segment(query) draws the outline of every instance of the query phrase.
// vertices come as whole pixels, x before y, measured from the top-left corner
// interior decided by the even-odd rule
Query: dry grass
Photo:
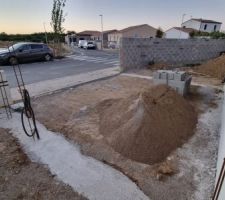
[[[0,48],[6,48],[14,43],[11,41],[0,41]]]

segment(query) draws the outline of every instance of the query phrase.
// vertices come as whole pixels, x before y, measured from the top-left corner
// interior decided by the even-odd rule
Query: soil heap
[[[196,67],[194,71],[213,77],[217,78],[222,79],[225,77],[225,55],[223,55],[214,59],[209,60],[208,62],[204,63],[201,65],[197,67]]]
[[[187,139],[194,134],[194,130],[197,122],[197,114],[192,106],[188,101],[178,94],[172,89],[164,85],[156,86],[137,95],[132,96],[129,98],[116,100],[106,100],[100,103],[99,107],[100,117],[100,132],[104,137],[107,143],[116,151],[128,158],[136,161],[148,164],[152,164],[163,161],[172,151],[184,144]]]

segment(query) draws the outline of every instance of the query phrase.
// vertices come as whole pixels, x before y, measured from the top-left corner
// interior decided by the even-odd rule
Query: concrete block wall
[[[173,88],[179,93],[184,96],[189,92],[189,90],[191,83],[192,77],[186,73],[184,72],[179,72],[168,70],[158,70],[153,73],[153,83],[157,85],[160,84],[165,84]]]
[[[200,63],[215,57],[219,56],[221,52],[225,51],[225,39],[162,39],[156,38],[152,39],[132,38],[121,38],[120,45],[120,65],[123,71],[130,69],[137,69],[147,65],[151,60],[157,63],[160,62],[177,65],[184,64],[193,64]]]

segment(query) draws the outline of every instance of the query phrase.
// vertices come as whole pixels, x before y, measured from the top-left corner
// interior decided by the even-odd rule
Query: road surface
[[[22,73],[24,78],[25,84],[29,84],[39,82],[46,80],[50,80],[67,76],[79,74],[83,73],[112,67],[119,66],[119,60],[118,51],[105,51],[91,50],[75,49],[74,54],[65,58],[60,60],[56,60],[49,62],[40,62],[23,64],[21,65]],[[0,68],[4,70],[6,74],[9,84],[11,88],[17,86],[16,79],[13,70],[11,66],[0,66]]]

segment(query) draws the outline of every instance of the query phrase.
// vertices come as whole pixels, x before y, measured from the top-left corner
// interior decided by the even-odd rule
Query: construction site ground
[[[202,200],[209,199],[212,194],[214,185],[215,177],[221,112],[222,98],[222,86],[219,80],[203,77],[198,75],[193,77],[195,84],[191,86],[191,90],[186,99],[195,109],[198,120],[194,132],[191,136],[175,149],[162,161],[151,164],[142,163],[129,159],[116,151],[104,140],[104,135],[100,134],[98,112],[95,108],[101,106],[108,106],[108,104],[100,104],[105,101],[108,102],[118,101],[122,99],[128,99],[144,90],[148,90],[153,87],[153,81],[145,78],[120,75],[109,79],[98,81],[60,92],[35,99],[33,103],[34,109],[38,120],[50,130],[61,133],[69,140],[79,145],[83,154],[90,156],[107,164],[120,171],[136,183],[139,187],[150,199],[157,200],[175,200],[180,199],[197,200]],[[134,74],[151,75],[149,70],[131,72]],[[107,132],[107,123],[105,129]]]
[[[59,199],[57,200],[65,199],[82,200],[86,199],[77,193],[73,191],[71,187],[58,180],[55,176],[50,173],[47,166],[43,166],[37,163],[31,162],[30,160],[24,152],[17,140],[5,129],[0,129],[0,180],[0,200],[19,199],[27,200],[31,199],[36,200],[43,199],[54,200]]]

